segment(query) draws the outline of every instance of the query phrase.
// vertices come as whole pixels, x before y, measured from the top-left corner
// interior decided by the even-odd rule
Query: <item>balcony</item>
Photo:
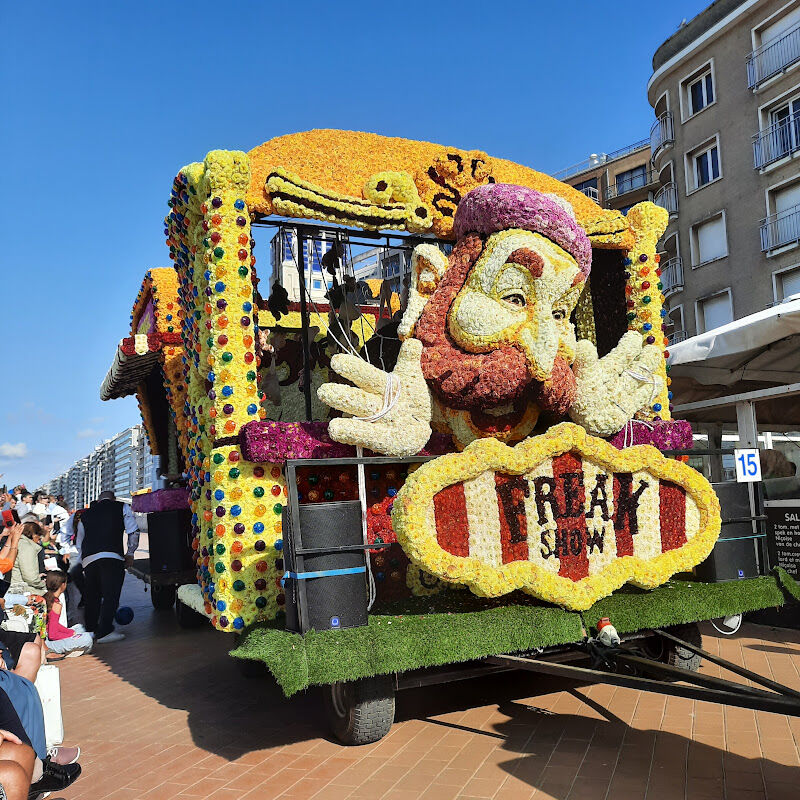
[[[608,201],[626,194],[645,188],[649,187],[657,183],[657,174],[654,170],[650,170],[643,174],[639,174],[626,178],[608,186],[604,192],[605,200]]]
[[[800,115],[793,114],[777,122],[753,136],[754,168],[759,169],[784,157],[800,150]]]
[[[683,273],[682,260],[680,256],[675,256],[660,265],[661,271],[660,279],[663,287],[662,291],[665,298],[680,291],[684,288],[684,278]]]
[[[781,36],[766,43],[748,55],[747,62],[748,87],[754,90],[770,78],[784,71],[790,66],[800,60],[800,23],[788,30]]]
[[[673,345],[679,342],[685,341],[688,337],[687,332],[683,330],[679,330],[672,333],[667,336],[669,346]]]
[[[649,145],[649,140],[645,139],[631,144],[610,153],[605,153],[593,154],[587,159],[556,172],[551,176],[558,180],[564,181],[573,176],[589,170],[594,169],[602,165],[642,149]]]
[[[800,241],[800,204],[764,218],[760,227],[761,250],[765,252]]]
[[[591,187],[583,187],[580,191],[585,195],[594,201],[599,203],[599,193],[597,188]]]
[[[673,115],[671,111],[667,111],[660,115],[651,128],[650,135],[650,143],[652,155],[651,159],[654,163],[657,156],[662,149],[674,143],[674,128]]]
[[[677,213],[678,209],[678,195],[676,185],[672,182],[664,185],[656,194],[653,202],[657,205],[667,210],[671,215]]]

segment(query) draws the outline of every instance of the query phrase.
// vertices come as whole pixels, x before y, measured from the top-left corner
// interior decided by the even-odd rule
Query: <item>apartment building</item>
[[[569,184],[602,205],[627,213],[628,209],[639,202],[654,199],[654,194],[658,189],[657,175],[651,163],[650,139],[644,139],[610,153],[591,154],[588,159],[566,168],[553,175],[557,179]]]
[[[143,426],[139,424],[125,430],[95,447],[91,453],[77,461],[60,475],[45,483],[41,488],[50,494],[63,495],[69,508],[80,508],[87,505],[104,491],[112,490],[118,498],[129,498],[136,491],[155,487],[157,462],[150,452]]]
[[[376,280],[388,280],[392,290],[400,295],[403,289],[402,284],[403,279],[406,275],[410,275],[411,267],[411,253],[403,249],[388,247],[375,247],[353,256],[351,264],[354,275],[357,281]]]
[[[800,0],[717,0],[663,43],[653,56],[653,72],[648,84],[648,99],[656,114],[650,137],[653,165],[659,187],[654,200],[670,212],[670,224],[660,244],[663,285],[669,309],[667,334],[673,343],[760,310],[800,292],[800,50]]]
[[[299,265],[298,239],[294,229],[282,228],[272,239],[270,245],[270,256],[272,269],[270,283],[276,279],[286,290],[290,302],[300,301],[301,290]],[[326,292],[332,277],[324,271],[321,258],[331,249],[332,241],[323,233],[320,238],[304,240],[304,275],[308,298],[318,303],[326,302]],[[262,283],[260,290],[265,299],[270,294],[270,288]]]

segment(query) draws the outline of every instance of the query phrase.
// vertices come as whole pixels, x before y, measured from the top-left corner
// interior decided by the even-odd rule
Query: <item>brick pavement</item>
[[[800,797],[800,720],[602,686],[574,688],[564,682],[524,675],[503,675],[400,693],[396,725],[382,742],[359,748],[344,748],[327,739],[319,694],[314,690],[286,701],[270,679],[241,679],[236,663],[226,655],[232,639],[209,629],[181,631],[168,612],[154,612],[140,582],[127,577],[123,600],[137,612],[126,641],[98,648],[93,655],[61,662],[62,688],[67,743],[82,744],[84,775],[61,796],[66,800],[170,800],[174,798],[333,800],[453,800],[457,798],[588,800],[674,799],[781,800]],[[720,638],[710,627],[704,628],[704,645],[714,652],[800,689],[800,632],[749,625],[734,639]]]

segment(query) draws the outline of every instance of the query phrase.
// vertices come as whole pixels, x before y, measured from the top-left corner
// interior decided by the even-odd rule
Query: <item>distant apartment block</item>
[[[79,460],[63,473],[44,484],[41,488],[50,494],[63,495],[68,506],[72,508],[81,508],[87,505],[103,491],[112,490],[119,499],[130,498],[134,492],[155,487],[157,464],[150,452],[143,426],[139,424],[125,430],[95,447],[91,453]]]

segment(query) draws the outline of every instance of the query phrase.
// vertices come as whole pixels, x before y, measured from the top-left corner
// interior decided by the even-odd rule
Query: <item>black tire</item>
[[[665,640],[664,656],[662,660],[668,665],[677,667],[694,672],[698,671],[702,660],[701,656],[669,640]],[[666,628],[667,632],[697,647],[702,647],[702,639],[699,627],[695,622],[690,624],[679,625]]]
[[[178,626],[184,629],[196,629],[206,624],[207,618],[178,600],[175,604],[176,618]]]
[[[151,584],[151,601],[154,608],[158,610],[171,609],[175,603],[177,589],[176,585]]]
[[[345,745],[363,745],[378,741],[388,733],[394,721],[395,701],[393,677],[388,675],[382,675],[351,682],[340,682],[324,687],[325,703],[326,711],[331,729],[336,738]]]

